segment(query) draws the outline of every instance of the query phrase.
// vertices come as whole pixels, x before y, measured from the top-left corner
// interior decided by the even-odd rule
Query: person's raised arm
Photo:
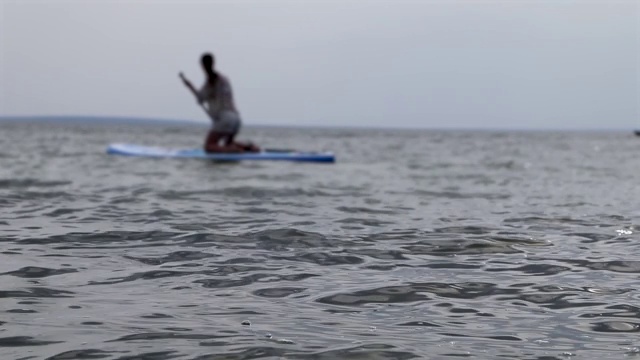
[[[191,91],[196,98],[199,103],[202,103],[202,101],[201,97],[199,93],[191,83],[184,75],[181,71],[179,74],[179,76],[180,78],[188,89]]]

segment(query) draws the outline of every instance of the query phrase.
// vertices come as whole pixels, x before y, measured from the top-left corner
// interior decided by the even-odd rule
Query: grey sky
[[[272,124],[495,128],[640,128],[640,1],[517,1],[340,0],[112,1],[0,0],[0,115],[100,115],[209,121],[176,76],[182,70],[198,87],[204,79],[198,63],[202,51],[215,53],[219,70],[230,77],[245,124]]]

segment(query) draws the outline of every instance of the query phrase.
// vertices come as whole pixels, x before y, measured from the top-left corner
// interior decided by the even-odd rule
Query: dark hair
[[[201,60],[201,64],[203,67],[207,75],[207,80],[210,85],[214,86],[216,83],[218,79],[218,74],[213,70],[214,58],[212,54],[210,53],[206,53],[202,55]]]

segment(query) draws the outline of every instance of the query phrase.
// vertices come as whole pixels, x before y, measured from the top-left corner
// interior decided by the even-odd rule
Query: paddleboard
[[[254,153],[207,153],[201,149],[191,149],[171,148],[133,144],[116,143],[108,145],[107,150],[107,154],[145,157],[168,158],[187,158],[204,159],[220,161],[268,160],[292,161],[303,162],[316,162],[331,163],[335,162],[335,156],[330,152],[305,152],[285,150],[271,150],[267,149],[263,151]]]

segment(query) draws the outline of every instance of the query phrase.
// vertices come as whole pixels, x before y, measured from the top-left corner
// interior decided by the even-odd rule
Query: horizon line
[[[545,132],[552,131],[566,132],[571,131],[586,131],[590,132],[595,131],[611,132],[624,131],[635,131],[640,129],[640,126],[636,128],[627,127],[605,128],[591,127],[577,128],[573,127],[557,128],[533,127],[505,128],[489,127],[455,127],[400,126],[396,127],[379,125],[333,125],[311,124],[264,124],[246,123],[242,126],[249,128],[273,127],[280,128],[300,128],[333,129],[376,130],[403,130],[448,131],[537,131]],[[118,115],[0,115],[0,122],[10,122],[29,121],[34,122],[51,120],[56,121],[82,122],[90,124],[94,121],[100,121],[101,124],[121,124],[129,122],[136,125],[142,125],[142,123],[149,125],[153,123],[165,125],[169,124],[176,125],[201,126],[206,126],[210,125],[210,121],[205,121],[185,119],[155,118],[149,117]]]

